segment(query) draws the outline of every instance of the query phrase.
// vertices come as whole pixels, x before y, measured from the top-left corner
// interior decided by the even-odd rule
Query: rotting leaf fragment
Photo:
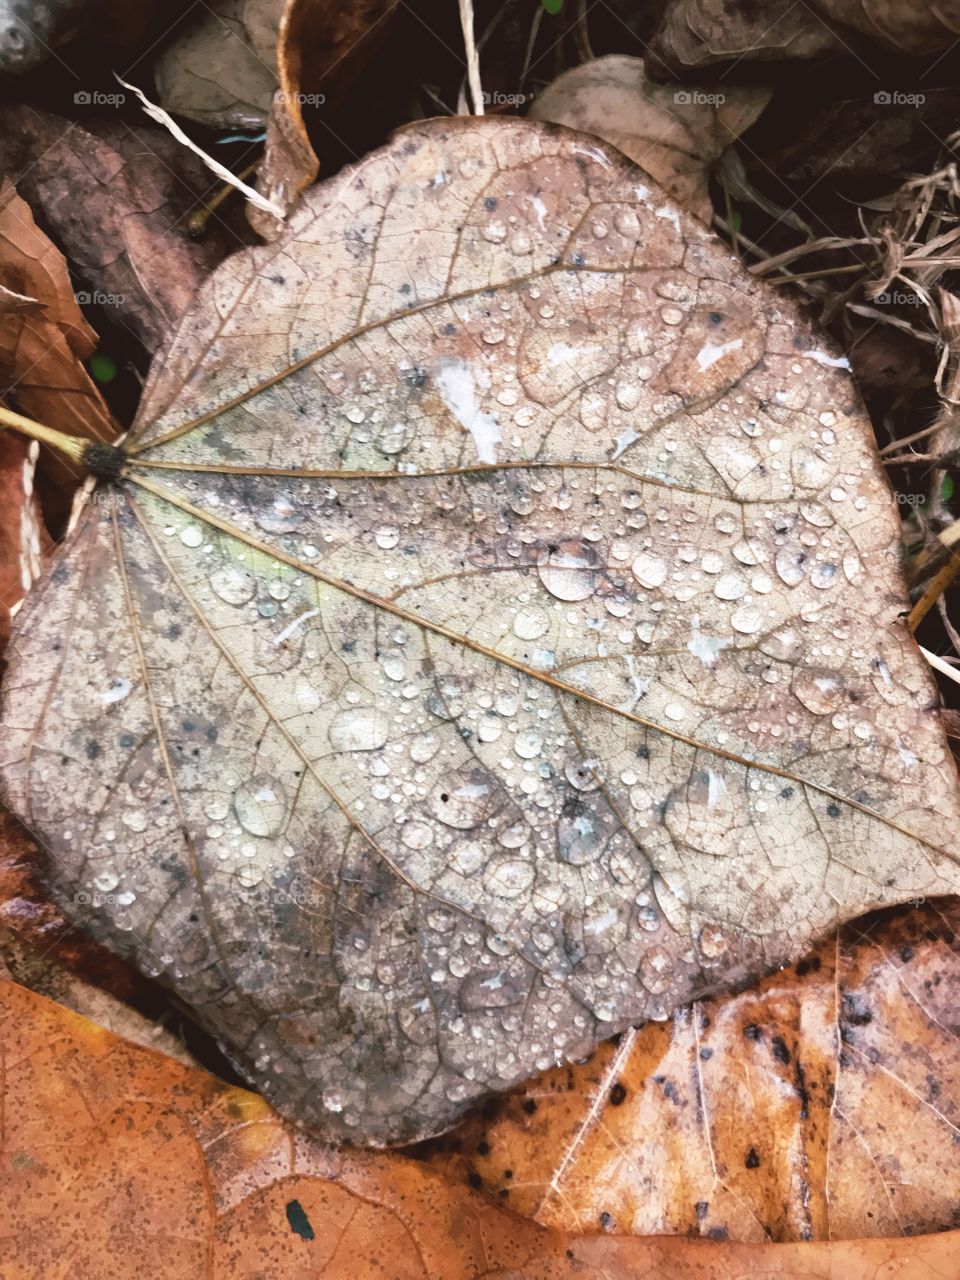
[[[874,905],[956,890],[957,788],[926,671],[901,621],[897,519],[848,375],[789,306],[746,277],[725,248],[614,151],[554,128],[503,119],[419,125],[311,194],[277,243],[233,257],[211,277],[153,372],[112,499],[89,506],[56,572],[32,596],[11,646],[4,693],[3,786],[11,805],[47,844],[56,897],[108,943],[175,988],[274,1104],[303,1123],[358,1142],[400,1142],[443,1130],[476,1098],[590,1048],[600,1037],[796,955],[838,921]]]

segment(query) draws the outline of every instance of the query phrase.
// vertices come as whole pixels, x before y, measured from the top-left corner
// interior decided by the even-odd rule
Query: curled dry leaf
[[[8,638],[12,615],[35,580],[40,576],[40,551],[47,541],[33,483],[40,446],[8,431],[0,431],[0,660]],[[19,324],[17,317],[42,314],[43,307],[38,301],[0,285],[0,324]]]
[[[211,269],[237,246],[236,234],[215,217],[209,221],[204,236],[196,241],[188,233],[188,214],[218,183],[198,159],[162,130],[100,120],[95,134],[65,119],[20,103],[0,106],[0,169],[13,179],[24,198],[43,212],[44,222],[73,265],[87,298],[103,307],[107,315],[129,327],[150,353],[156,351]]]
[[[97,348],[97,337],[82,316],[63,256],[36,225],[31,210],[6,177],[0,187],[0,284],[8,291],[40,305],[28,307],[23,301],[3,307],[0,328],[0,378],[5,386],[5,396],[17,410],[71,435],[109,442],[119,433],[116,423],[82,362]],[[81,472],[74,464],[46,454],[42,463],[50,479],[48,517],[61,518]]]
[[[91,464],[115,481],[86,512],[56,570],[22,610],[4,683],[2,781],[9,803],[45,842],[56,900],[76,912],[75,893],[90,893],[89,927],[181,995],[270,1099],[301,1122],[358,1142],[397,1142],[442,1131],[482,1094],[502,1089],[631,1025],[801,954],[811,939],[868,907],[956,889],[957,786],[928,672],[903,624],[898,520],[852,380],[813,330],[615,151],[555,127],[494,119],[425,123],[309,195],[277,244],[231,258],[212,276],[154,369],[125,453],[98,453]]]
[[[267,122],[263,153],[257,168],[257,189],[272,204],[286,212],[292,208],[303,191],[316,180],[319,169],[319,160],[314,150],[305,124],[300,96],[302,62],[300,45],[294,33],[299,30],[300,15],[311,6],[299,0],[291,0],[284,7],[280,23],[277,53],[277,65],[280,88],[273,96]],[[282,220],[248,202],[247,217],[252,228],[265,240],[275,240],[282,228]]]
[[[98,338],[83,318],[62,255],[36,225],[32,211],[6,178],[0,188],[0,281],[7,291],[23,296],[21,303],[3,307],[3,324],[0,330],[0,377],[21,411],[73,435],[104,441],[114,438],[117,430],[101,397],[81,362],[94,352]],[[31,299],[40,305],[25,305]]]
[[[955,1011],[960,997],[960,903],[951,901],[897,909],[853,922],[792,969],[772,975],[755,988],[684,1009],[669,1024],[650,1024],[602,1046],[589,1061],[549,1072],[470,1120],[430,1155],[449,1175],[481,1187],[515,1211],[569,1231],[592,1231],[604,1223],[617,1232],[691,1234],[744,1241],[822,1239],[910,1235],[956,1227],[960,1182],[956,1157],[960,1068]]]
[[[728,60],[757,59],[809,58],[826,53],[850,53],[850,41],[860,34],[898,51],[916,55],[944,50],[955,43],[960,33],[960,13],[955,5],[917,5],[911,0],[816,0],[798,5],[790,0],[774,0],[758,7],[753,0],[670,0],[660,27],[651,43],[651,54],[673,68],[695,67]]]
[[[650,42],[650,57],[677,72],[718,62],[747,57],[757,60],[807,59],[844,50],[837,34],[805,4],[796,4],[789,0],[771,0],[760,11],[748,0],[669,0],[661,24]]]
[[[534,99],[530,117],[559,124],[600,137],[622,151],[665,187],[676,200],[709,224],[712,212],[708,183],[711,166],[728,146],[755,122],[771,97],[769,88],[724,84],[722,94],[702,92],[675,84],[657,84],[647,77],[642,58],[613,55],[582,64],[566,71]]]
[[[279,89],[272,101],[263,156],[257,172],[258,189],[272,203],[288,210],[317,176],[319,164],[304,121],[303,102],[312,102],[329,114],[355,79],[359,68],[372,54],[387,33],[399,0],[355,0],[347,6],[324,0],[287,0],[280,23],[277,46]],[[282,228],[278,219],[248,203],[248,217],[253,228],[268,241],[276,238]]]
[[[284,1124],[260,1098],[122,1040],[43,998],[0,981],[0,1042],[4,1139],[0,1160],[4,1207],[2,1275],[21,1280],[50,1280],[69,1258],[72,1274],[138,1280],[145,1275],[164,1280],[418,1280],[650,1280],[744,1280],[762,1275],[774,1280],[870,1280],[893,1273],[915,1280],[945,1280],[952,1275],[960,1233],[892,1241],[761,1246],[573,1235],[537,1225],[494,1206],[463,1184],[453,1185],[418,1161],[387,1153],[373,1154],[333,1149]]]
[[[308,134],[303,111],[305,102],[330,110],[356,76],[358,68],[385,35],[398,0],[353,0],[348,6],[327,0],[221,0],[201,8],[179,37],[157,60],[157,85],[164,108],[211,127],[267,129],[264,153],[258,168],[258,189],[271,203],[288,210],[317,175],[319,163]],[[247,215],[253,228],[266,239],[276,239],[281,225],[276,217],[250,204]]]

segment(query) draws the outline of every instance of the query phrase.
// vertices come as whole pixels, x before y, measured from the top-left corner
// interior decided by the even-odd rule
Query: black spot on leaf
[[[772,1040],[771,1045],[771,1051],[776,1060],[785,1065],[789,1063],[791,1056],[789,1050],[783,1037],[779,1035],[775,1035]]]
[[[303,1239],[308,1241],[315,1239],[315,1233],[307,1215],[299,1201],[295,1199],[288,1202],[286,1206],[286,1216],[292,1231]]]

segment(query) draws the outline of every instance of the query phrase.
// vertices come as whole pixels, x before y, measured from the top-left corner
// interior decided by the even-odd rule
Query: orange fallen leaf
[[[26,308],[6,317],[0,338],[0,366],[5,382],[14,382],[12,393],[20,410],[68,433],[90,439],[111,440],[118,430],[97,388],[80,363],[96,350],[97,336],[83,318],[62,255],[37,226],[30,208],[7,180],[0,189],[0,281],[8,289],[37,300],[40,308]]]
[[[0,1223],[0,1280],[56,1280],[61,1277],[169,1280],[449,1280],[554,1280],[744,1280],[761,1275],[786,1280],[877,1280],[881,1275],[923,1280],[948,1280],[955,1272],[960,1233],[893,1241],[757,1246],[603,1235],[578,1237],[518,1218],[414,1159],[329,1148],[286,1125],[258,1097],[126,1041],[10,982],[0,983],[0,1049],[4,1118],[0,1176],[5,1212]]]
[[[639,1234],[666,1232],[750,1241],[910,1234],[956,1227],[960,1197],[960,1055],[955,1014],[960,987],[960,901],[952,899],[873,915],[851,923],[794,967],[778,972],[740,994],[716,998],[679,1011],[670,1023],[650,1023],[603,1045],[587,1062],[550,1071],[466,1123],[432,1155],[452,1176],[467,1180],[537,1221],[570,1230],[608,1229]]]

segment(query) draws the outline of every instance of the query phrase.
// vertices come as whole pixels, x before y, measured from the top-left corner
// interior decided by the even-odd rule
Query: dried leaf
[[[557,128],[501,119],[425,123],[309,195],[278,244],[231,258],[212,276],[152,373],[119,484],[87,511],[55,574],[25,605],[4,687],[3,786],[12,806],[45,842],[57,902],[89,891],[95,934],[176,989],[276,1104],[307,1125],[364,1142],[395,1142],[443,1130],[478,1096],[509,1086],[625,1027],[800,955],[810,940],[868,907],[956,889],[957,788],[929,674],[904,626],[898,517],[849,377],[808,326],[613,150]]]
[[[941,51],[954,45],[960,32],[960,18],[955,5],[916,5],[910,0],[814,0],[813,11],[819,10],[825,19],[844,25],[896,51],[916,55]]]
[[[46,542],[33,485],[39,446],[0,429],[0,659],[9,635],[11,617],[35,579],[39,577],[41,552]]]
[[[303,1280],[504,1280],[673,1280],[738,1280],[761,1275],[779,1280],[870,1280],[893,1271],[914,1280],[943,1280],[952,1274],[960,1233],[892,1241],[764,1246],[718,1246],[709,1242],[605,1236],[578,1237],[539,1226],[491,1205],[464,1185],[452,1185],[417,1161],[390,1154],[371,1155],[329,1148],[281,1122],[260,1099],[107,1033],[64,1009],[9,983],[0,983],[0,1052],[7,1067],[3,1075],[4,1144],[0,1156],[0,1180],[4,1186],[3,1274],[21,1280],[51,1280],[69,1259],[71,1274],[137,1280],[145,1274],[157,1280]]]
[[[276,64],[277,32],[286,0],[213,0],[198,7],[190,21],[158,57],[154,68],[160,103],[168,111],[214,128],[258,130],[263,127],[277,83]]]
[[[647,77],[642,58],[614,55],[583,63],[565,72],[534,99],[530,117],[557,123],[600,137],[631,158],[660,183],[681,204],[709,223],[713,212],[708,187],[711,166],[731,143],[756,121],[769,100],[770,90],[761,86],[724,84],[721,91],[699,91],[675,83],[657,84]]]
[[[0,379],[6,387],[5,396],[23,413],[71,435],[102,441],[112,440],[119,430],[99,392],[82,363],[96,348],[97,338],[82,316],[62,255],[36,225],[30,209],[6,177],[0,187],[0,283],[9,291],[40,302],[40,307],[7,309],[0,327]],[[48,455],[42,461],[56,487],[54,495],[59,512],[67,504],[78,477],[77,467]]]
[[[916,55],[935,52],[952,46],[960,33],[960,17],[947,6],[914,4],[911,0],[816,0],[798,5],[791,0],[770,0],[760,7],[752,0],[670,0],[660,27],[650,44],[650,54],[673,68],[694,67],[728,60],[809,58],[826,53],[851,53],[850,42],[857,40],[856,32],[898,51]]]
[[[95,132],[24,104],[8,104],[0,108],[0,168],[15,181],[22,196],[43,213],[45,223],[74,266],[84,289],[81,296],[130,328],[151,354],[158,348],[210,270],[238,246],[237,234],[216,216],[209,221],[203,238],[191,239],[188,229],[188,216],[216,182],[202,164],[162,130],[98,119]]]
[[[266,136],[263,155],[257,169],[257,188],[268,201],[287,212],[293,207],[303,191],[316,180],[319,169],[319,161],[309,137],[303,114],[301,73],[302,69],[301,28],[304,15],[326,5],[315,5],[306,0],[287,0],[280,19],[276,56],[279,88],[272,98],[266,126]],[[282,220],[264,213],[252,205],[248,205],[248,219],[252,227],[266,240],[275,240],[282,230]]]
[[[773,170],[782,182],[799,187],[830,175],[834,184],[845,179],[869,178],[873,190],[881,176],[889,176],[890,184],[937,168],[943,140],[954,131],[960,108],[960,89],[932,89],[921,95],[899,94],[879,110],[873,93],[823,105],[795,117],[791,128],[772,151],[766,150],[763,158],[748,155],[746,159],[759,180],[765,168]],[[876,208],[875,202],[861,201],[865,208]]]
[[[0,282],[8,289],[43,305],[7,311],[0,335],[0,375],[24,413],[43,420],[70,434],[107,441],[117,432],[99,393],[80,362],[96,349],[97,337],[83,319],[61,254],[36,225],[29,207],[6,178],[0,188]]]
[[[602,1046],[590,1061],[552,1071],[503,1100],[493,1115],[473,1116],[451,1139],[457,1154],[434,1153],[432,1159],[452,1177],[468,1178],[511,1209],[548,1225],[577,1232],[608,1228],[636,1234],[695,1234],[742,1241],[825,1239],[911,1235],[957,1226],[960,1177],[956,1157],[960,1094],[960,1056],[954,1022],[960,990],[960,902],[951,900],[857,920],[801,962],[740,994],[710,1000]]]
[[[359,69],[386,36],[399,0],[355,0],[349,5],[331,4],[329,0],[287,0],[280,23],[277,48],[279,88],[272,101],[263,156],[257,172],[258,188],[267,199],[289,211],[306,188],[316,179],[320,163],[313,149],[304,118],[305,103],[329,114],[356,78]],[[248,204],[248,216],[253,227],[266,239],[274,240],[282,229],[280,221]]]

